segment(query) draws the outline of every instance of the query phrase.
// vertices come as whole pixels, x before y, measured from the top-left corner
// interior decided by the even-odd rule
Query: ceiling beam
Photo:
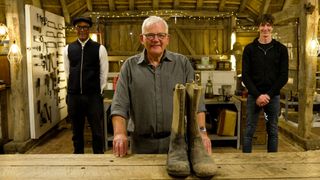
[[[65,20],[66,23],[69,24],[70,24],[71,20],[70,19],[70,14],[67,7],[66,2],[65,0],[60,0],[60,2],[62,9]]]
[[[68,8],[75,6],[75,4],[79,4],[80,2],[79,1],[81,0],[75,0],[73,1],[67,5],[67,9]]]
[[[32,0],[32,5],[39,8],[42,8],[42,5],[41,0]]]
[[[264,14],[266,14],[269,8],[271,1],[272,0],[264,0],[264,3],[262,7],[261,8],[261,15]]]
[[[154,10],[157,10],[159,7],[159,0],[153,0],[152,3],[153,1],[152,5]]]
[[[90,0],[86,0],[87,5],[87,9],[90,11],[92,11],[92,1]]]
[[[71,14],[70,16],[72,17],[76,15],[80,12],[84,10],[85,8],[86,10],[86,6],[83,6],[77,9],[77,10],[72,13]]]
[[[134,10],[134,0],[129,0],[129,10],[132,11]]]
[[[197,0],[197,5],[196,9],[198,10],[202,9],[203,4],[203,0]]]
[[[179,8],[179,4],[180,4],[179,0],[175,0],[173,6],[174,9],[178,9]]]
[[[165,16],[170,16],[170,15],[178,17],[204,17],[208,18],[212,17],[217,18],[221,17],[222,18],[230,17],[233,14],[230,12],[221,12],[206,10],[198,10],[194,11],[184,10],[172,10],[162,9],[157,11],[158,16],[159,14]],[[124,18],[128,17],[132,15],[136,17],[147,17],[154,14],[151,13],[156,11],[143,11],[135,10],[133,11],[122,11],[108,12],[104,11],[96,12],[85,12],[84,15],[99,16],[106,16],[104,17],[113,16],[119,16],[120,18]],[[240,15],[244,15],[241,12]]]
[[[293,6],[293,1],[295,0],[284,0],[284,3],[282,9],[283,10],[289,8],[292,4]]]
[[[114,0],[108,0],[109,2],[109,10],[111,11],[115,11],[115,5]]]
[[[242,0],[240,5],[239,12],[243,12],[246,6],[246,4],[248,0]]]
[[[275,13],[271,14],[274,16],[275,20],[275,24],[278,24],[284,21],[290,20],[291,19],[298,18],[300,14],[300,11],[304,9],[301,9],[298,3],[297,5],[293,5],[288,8],[285,9],[280,12]]]
[[[224,11],[226,0],[221,0],[219,6],[219,12]]]

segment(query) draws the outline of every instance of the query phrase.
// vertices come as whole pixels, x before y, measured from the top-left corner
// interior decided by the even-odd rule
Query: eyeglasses
[[[76,26],[76,29],[79,30],[87,31],[91,28],[88,26]]]
[[[154,40],[156,37],[157,35],[158,39],[162,40],[169,35],[166,33],[158,33],[156,34],[152,33],[148,33],[146,34],[142,34],[149,40]]]

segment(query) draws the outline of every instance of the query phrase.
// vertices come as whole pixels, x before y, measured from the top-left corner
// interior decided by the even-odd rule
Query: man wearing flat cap
[[[64,54],[64,63],[67,80],[67,94],[68,114],[72,124],[73,134],[72,141],[73,139],[74,153],[77,154],[84,154],[84,131],[85,119],[87,119],[91,128],[92,136],[92,143],[93,153],[98,154],[104,154],[103,123],[103,97],[102,95],[106,82],[108,70],[108,58],[106,48],[102,45],[90,39],[89,35],[89,31],[93,24],[90,17],[78,17],[73,20],[73,24],[77,32],[78,39],[65,47]]]

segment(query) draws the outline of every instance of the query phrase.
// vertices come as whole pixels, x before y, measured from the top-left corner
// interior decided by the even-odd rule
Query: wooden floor
[[[58,132],[52,133],[47,137],[40,139],[38,144],[28,151],[27,150],[26,154],[71,154],[73,151],[72,140],[72,133],[70,124],[65,124],[60,126]],[[305,151],[301,147],[290,141],[286,138],[283,135],[279,134],[279,152],[298,152]],[[228,142],[224,143],[218,142],[214,144],[212,151],[214,153],[241,153],[241,149],[236,149],[235,145],[235,141],[230,141],[229,145]],[[266,145],[255,145],[253,148],[253,152],[266,152]],[[92,153],[91,144],[87,144],[85,149],[85,153]],[[112,153],[110,149],[104,152],[107,153]]]

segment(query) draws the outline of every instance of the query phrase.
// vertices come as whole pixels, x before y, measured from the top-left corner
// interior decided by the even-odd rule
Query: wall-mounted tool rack
[[[67,116],[66,93],[66,81],[63,62],[63,49],[65,45],[65,22],[63,17],[30,5],[25,5],[26,21],[26,36],[27,58],[28,84],[28,89],[30,117],[30,126],[31,138],[36,139],[38,138]]]

